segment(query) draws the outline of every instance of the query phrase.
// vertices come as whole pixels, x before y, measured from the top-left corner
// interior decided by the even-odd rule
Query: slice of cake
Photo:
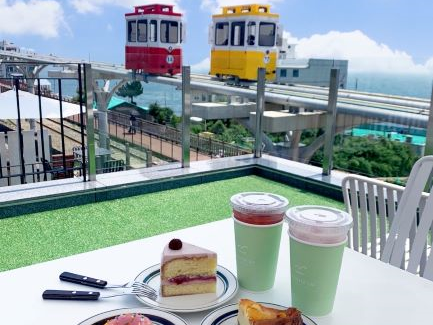
[[[211,251],[182,241],[178,239],[174,239],[163,249],[161,264],[161,294],[163,297],[206,293],[216,293],[216,278],[217,254]]]
[[[240,299],[239,303],[238,312],[238,324],[241,325],[302,325],[303,322],[300,311],[295,308],[290,308],[283,310],[266,307],[256,302],[246,299]]]

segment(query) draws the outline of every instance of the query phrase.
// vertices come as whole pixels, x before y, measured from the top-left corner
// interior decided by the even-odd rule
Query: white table
[[[162,248],[168,241],[174,237],[209,248],[217,252],[220,264],[235,272],[234,238],[232,220],[224,220],[103,249],[14,270],[0,273],[1,311],[1,324],[58,325],[74,325],[95,314],[112,309],[143,306],[132,295],[91,302],[43,301],[40,294],[46,289],[85,289],[85,287],[58,281],[58,276],[63,271],[70,271],[122,283],[133,278],[145,268],[159,262]],[[384,263],[350,250],[346,249],[333,313],[329,316],[314,319],[319,325],[392,324],[433,324],[433,283]],[[262,293],[252,293],[240,290],[237,295],[230,303],[237,302],[238,298],[243,297],[285,305],[290,305],[289,241],[285,228],[282,238],[276,284],[272,290]],[[201,319],[209,312],[180,315],[191,324],[200,324]]]

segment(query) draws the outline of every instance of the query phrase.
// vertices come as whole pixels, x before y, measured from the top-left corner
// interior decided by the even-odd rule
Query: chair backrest
[[[352,215],[354,224],[349,236],[349,246],[354,249],[372,257],[376,258],[433,280],[433,258],[429,258],[433,233],[433,196],[423,192],[433,169],[433,156],[423,158],[415,164],[410,175],[406,188],[381,181],[357,175],[351,175],[344,178],[342,182],[343,195],[347,211]]]
[[[431,241],[433,217],[433,186],[430,190],[429,197],[425,197],[424,190],[430,186],[433,170],[433,156],[425,156],[417,161],[412,168],[407,184],[402,196],[393,222],[391,226],[389,234],[381,259],[393,265],[403,267],[405,260],[405,255],[406,245],[411,233],[415,232],[408,259],[407,270],[412,273],[417,273],[426,278],[433,280],[433,258],[431,255]]]
[[[374,258],[380,258],[383,252],[385,245],[389,226],[392,222],[396,214],[397,204],[403,193],[404,187],[357,175],[349,175],[344,178],[342,182],[342,187],[344,200],[347,212],[353,217],[353,226],[349,234],[349,246],[353,249]]]

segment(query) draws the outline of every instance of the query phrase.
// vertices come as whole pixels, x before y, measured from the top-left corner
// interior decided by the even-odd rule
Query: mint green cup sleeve
[[[313,245],[301,242],[290,236],[291,287],[292,299],[292,306],[298,308],[302,313],[312,316],[323,316],[328,314],[332,311],[338,282],[344,249],[346,242],[341,243],[334,246],[328,245],[321,246],[317,245]]]
[[[250,225],[234,220],[234,225],[236,249],[236,254],[237,274],[239,285],[245,289],[253,291],[263,291],[273,288],[276,273],[282,228],[282,222],[275,225],[260,226]]]

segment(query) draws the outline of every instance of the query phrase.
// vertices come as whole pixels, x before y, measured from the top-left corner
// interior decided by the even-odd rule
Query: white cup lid
[[[258,214],[263,213],[276,214],[285,212],[288,206],[288,200],[280,195],[270,193],[260,192],[244,192],[233,195],[230,200],[232,207],[236,210],[242,213]]]
[[[289,224],[289,233],[296,238],[309,242],[318,243],[337,243],[345,240],[347,233],[352,226],[353,220],[350,214],[344,211],[329,207],[319,206],[297,206],[289,209],[286,213],[286,219]]]

